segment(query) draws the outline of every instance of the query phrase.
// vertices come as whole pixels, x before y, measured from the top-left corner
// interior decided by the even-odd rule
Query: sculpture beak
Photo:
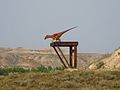
[[[46,35],[44,39],[45,40],[46,40],[48,36]]]
[[[46,39],[46,35],[44,39],[45,41]]]

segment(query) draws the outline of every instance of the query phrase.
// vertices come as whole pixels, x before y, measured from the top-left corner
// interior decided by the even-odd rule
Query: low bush
[[[28,69],[26,69],[18,67],[13,67],[15,68],[0,68],[0,75],[8,75],[10,73],[23,73],[31,71]]]
[[[100,61],[100,62],[96,64],[98,70],[100,68],[104,65],[104,62]]]
[[[36,68],[34,68],[30,71],[37,72],[44,72],[47,73],[48,72],[53,68],[49,69],[46,67],[42,65]],[[49,68],[50,68],[50,67],[49,66]]]
[[[31,70],[29,69],[21,68],[21,67],[7,68],[0,68],[0,75],[8,75],[10,73],[22,73],[31,72],[35,72],[48,73],[52,71],[59,70],[64,70],[64,68],[62,67],[53,68],[50,66],[46,67],[42,65],[36,68],[32,68]]]
[[[1,69],[0,67],[0,75],[8,75],[8,71],[5,69]]]

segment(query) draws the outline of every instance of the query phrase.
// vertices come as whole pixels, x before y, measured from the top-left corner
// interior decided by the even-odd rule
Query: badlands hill
[[[109,57],[106,57],[94,63],[89,66],[90,69],[120,69],[120,48],[116,49]]]
[[[59,59],[55,52],[52,48],[42,49],[35,50],[19,47],[17,48],[0,48],[0,68],[13,67],[21,67],[28,68],[39,67],[41,65],[55,67],[61,67],[62,65],[62,64]],[[78,58],[77,56],[78,62],[78,68],[81,67],[87,68],[92,63],[100,60],[106,56],[104,54],[90,53],[78,53]],[[61,50],[65,53],[65,55],[68,59],[68,55],[66,50]]]

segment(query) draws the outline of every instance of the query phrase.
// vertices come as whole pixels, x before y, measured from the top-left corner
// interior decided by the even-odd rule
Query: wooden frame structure
[[[52,42],[52,43],[50,43],[50,46],[54,48],[55,51],[57,54],[65,68],[68,68],[69,67],[69,68],[77,68],[77,46],[78,46],[78,42]],[[60,49],[60,47],[69,47],[69,61],[66,58],[61,49]],[[74,54],[74,60],[73,60],[73,54]],[[63,60],[63,58],[65,59]],[[61,52],[61,55],[60,55]],[[61,56],[62,55],[62,57]],[[64,57],[62,58],[62,57]],[[64,61],[65,60],[65,62]],[[65,62],[66,62],[66,63]],[[74,63],[74,64],[73,64]],[[67,64],[67,65],[66,65]]]

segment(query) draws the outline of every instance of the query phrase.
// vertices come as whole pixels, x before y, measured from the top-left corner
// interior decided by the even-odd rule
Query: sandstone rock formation
[[[118,49],[114,51],[111,55],[111,56],[105,58],[100,60],[100,61],[97,62],[90,65],[89,68],[92,69],[120,69],[120,48],[118,48]]]

